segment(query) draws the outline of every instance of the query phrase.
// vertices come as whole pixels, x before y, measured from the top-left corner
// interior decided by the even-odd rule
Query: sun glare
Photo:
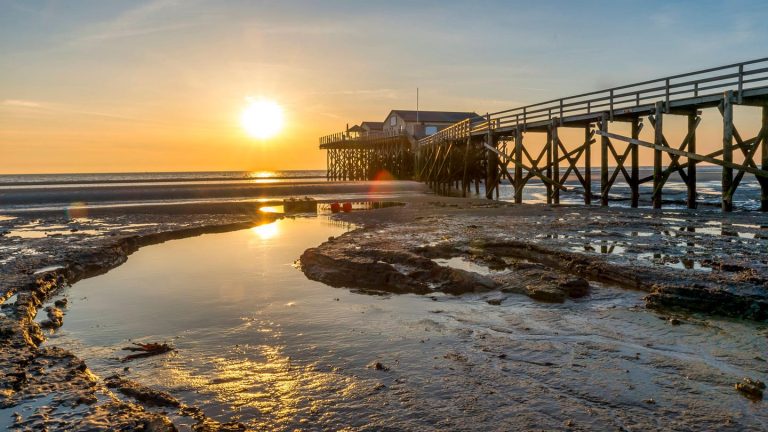
[[[255,138],[264,139],[270,138],[276,135],[282,129],[284,120],[282,107],[274,101],[263,99],[259,99],[251,102],[241,115],[241,122],[242,126],[248,135]]]

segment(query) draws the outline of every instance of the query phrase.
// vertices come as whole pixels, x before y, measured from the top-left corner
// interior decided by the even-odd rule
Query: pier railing
[[[405,136],[407,131],[398,129],[390,132],[378,131],[372,131],[362,134],[353,133],[346,131],[339,132],[327,135],[319,138],[319,142],[320,146],[327,145],[348,142],[356,142],[358,143],[367,141],[378,140],[384,138],[388,138]]]
[[[481,134],[491,130],[513,128],[539,122],[544,122],[583,115],[606,112],[612,117],[617,111],[626,110],[663,101],[668,111],[672,99],[695,98],[721,94],[726,91],[733,90],[739,104],[746,89],[768,86],[768,57],[754,60],[646,81],[547,101],[492,113],[459,122],[418,141],[419,146],[430,145],[444,140]]]

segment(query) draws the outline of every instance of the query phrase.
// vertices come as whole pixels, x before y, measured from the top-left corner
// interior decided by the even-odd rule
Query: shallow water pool
[[[63,327],[46,342],[72,350],[100,377],[119,372],[140,383],[165,391],[221,421],[240,421],[257,430],[482,430],[587,428],[600,430],[705,429],[762,430],[768,427],[765,402],[751,402],[732,389],[744,375],[766,381],[767,329],[751,322],[682,317],[682,325],[674,325],[643,308],[642,293],[594,284],[590,297],[561,304],[538,303],[522,296],[497,292],[459,296],[365,295],[307,280],[294,263],[304,250],[354,227],[323,217],[285,219],[250,229],[172,241],[138,250],[123,266],[72,286]],[[129,342],[170,341],[176,349],[172,354],[121,362]],[[173,418],[182,430],[194,423],[189,418]],[[487,303],[488,299],[501,300],[500,306]]]

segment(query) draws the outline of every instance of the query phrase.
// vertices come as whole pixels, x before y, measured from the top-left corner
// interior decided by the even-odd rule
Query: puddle
[[[649,261],[656,265],[660,265],[672,268],[681,269],[709,272],[713,271],[711,267],[702,265],[701,260],[684,257],[678,257],[665,254],[655,253],[642,253],[637,256],[640,260]]]
[[[350,203],[352,211],[369,210],[393,207],[400,207],[405,205],[404,203],[392,201],[369,201],[353,202],[346,201],[339,204]],[[331,206],[333,204],[327,203],[317,203],[317,213],[332,213]]]
[[[590,242],[584,244],[580,246],[571,246],[570,250],[577,252],[590,252],[604,254],[624,254],[627,250],[625,246],[618,244],[614,242]]]

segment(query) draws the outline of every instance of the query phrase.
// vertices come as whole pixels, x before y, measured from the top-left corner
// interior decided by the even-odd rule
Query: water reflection
[[[280,221],[276,221],[271,223],[261,225],[251,228],[251,230],[259,239],[264,240],[268,240],[278,236],[280,232],[279,227]]]

